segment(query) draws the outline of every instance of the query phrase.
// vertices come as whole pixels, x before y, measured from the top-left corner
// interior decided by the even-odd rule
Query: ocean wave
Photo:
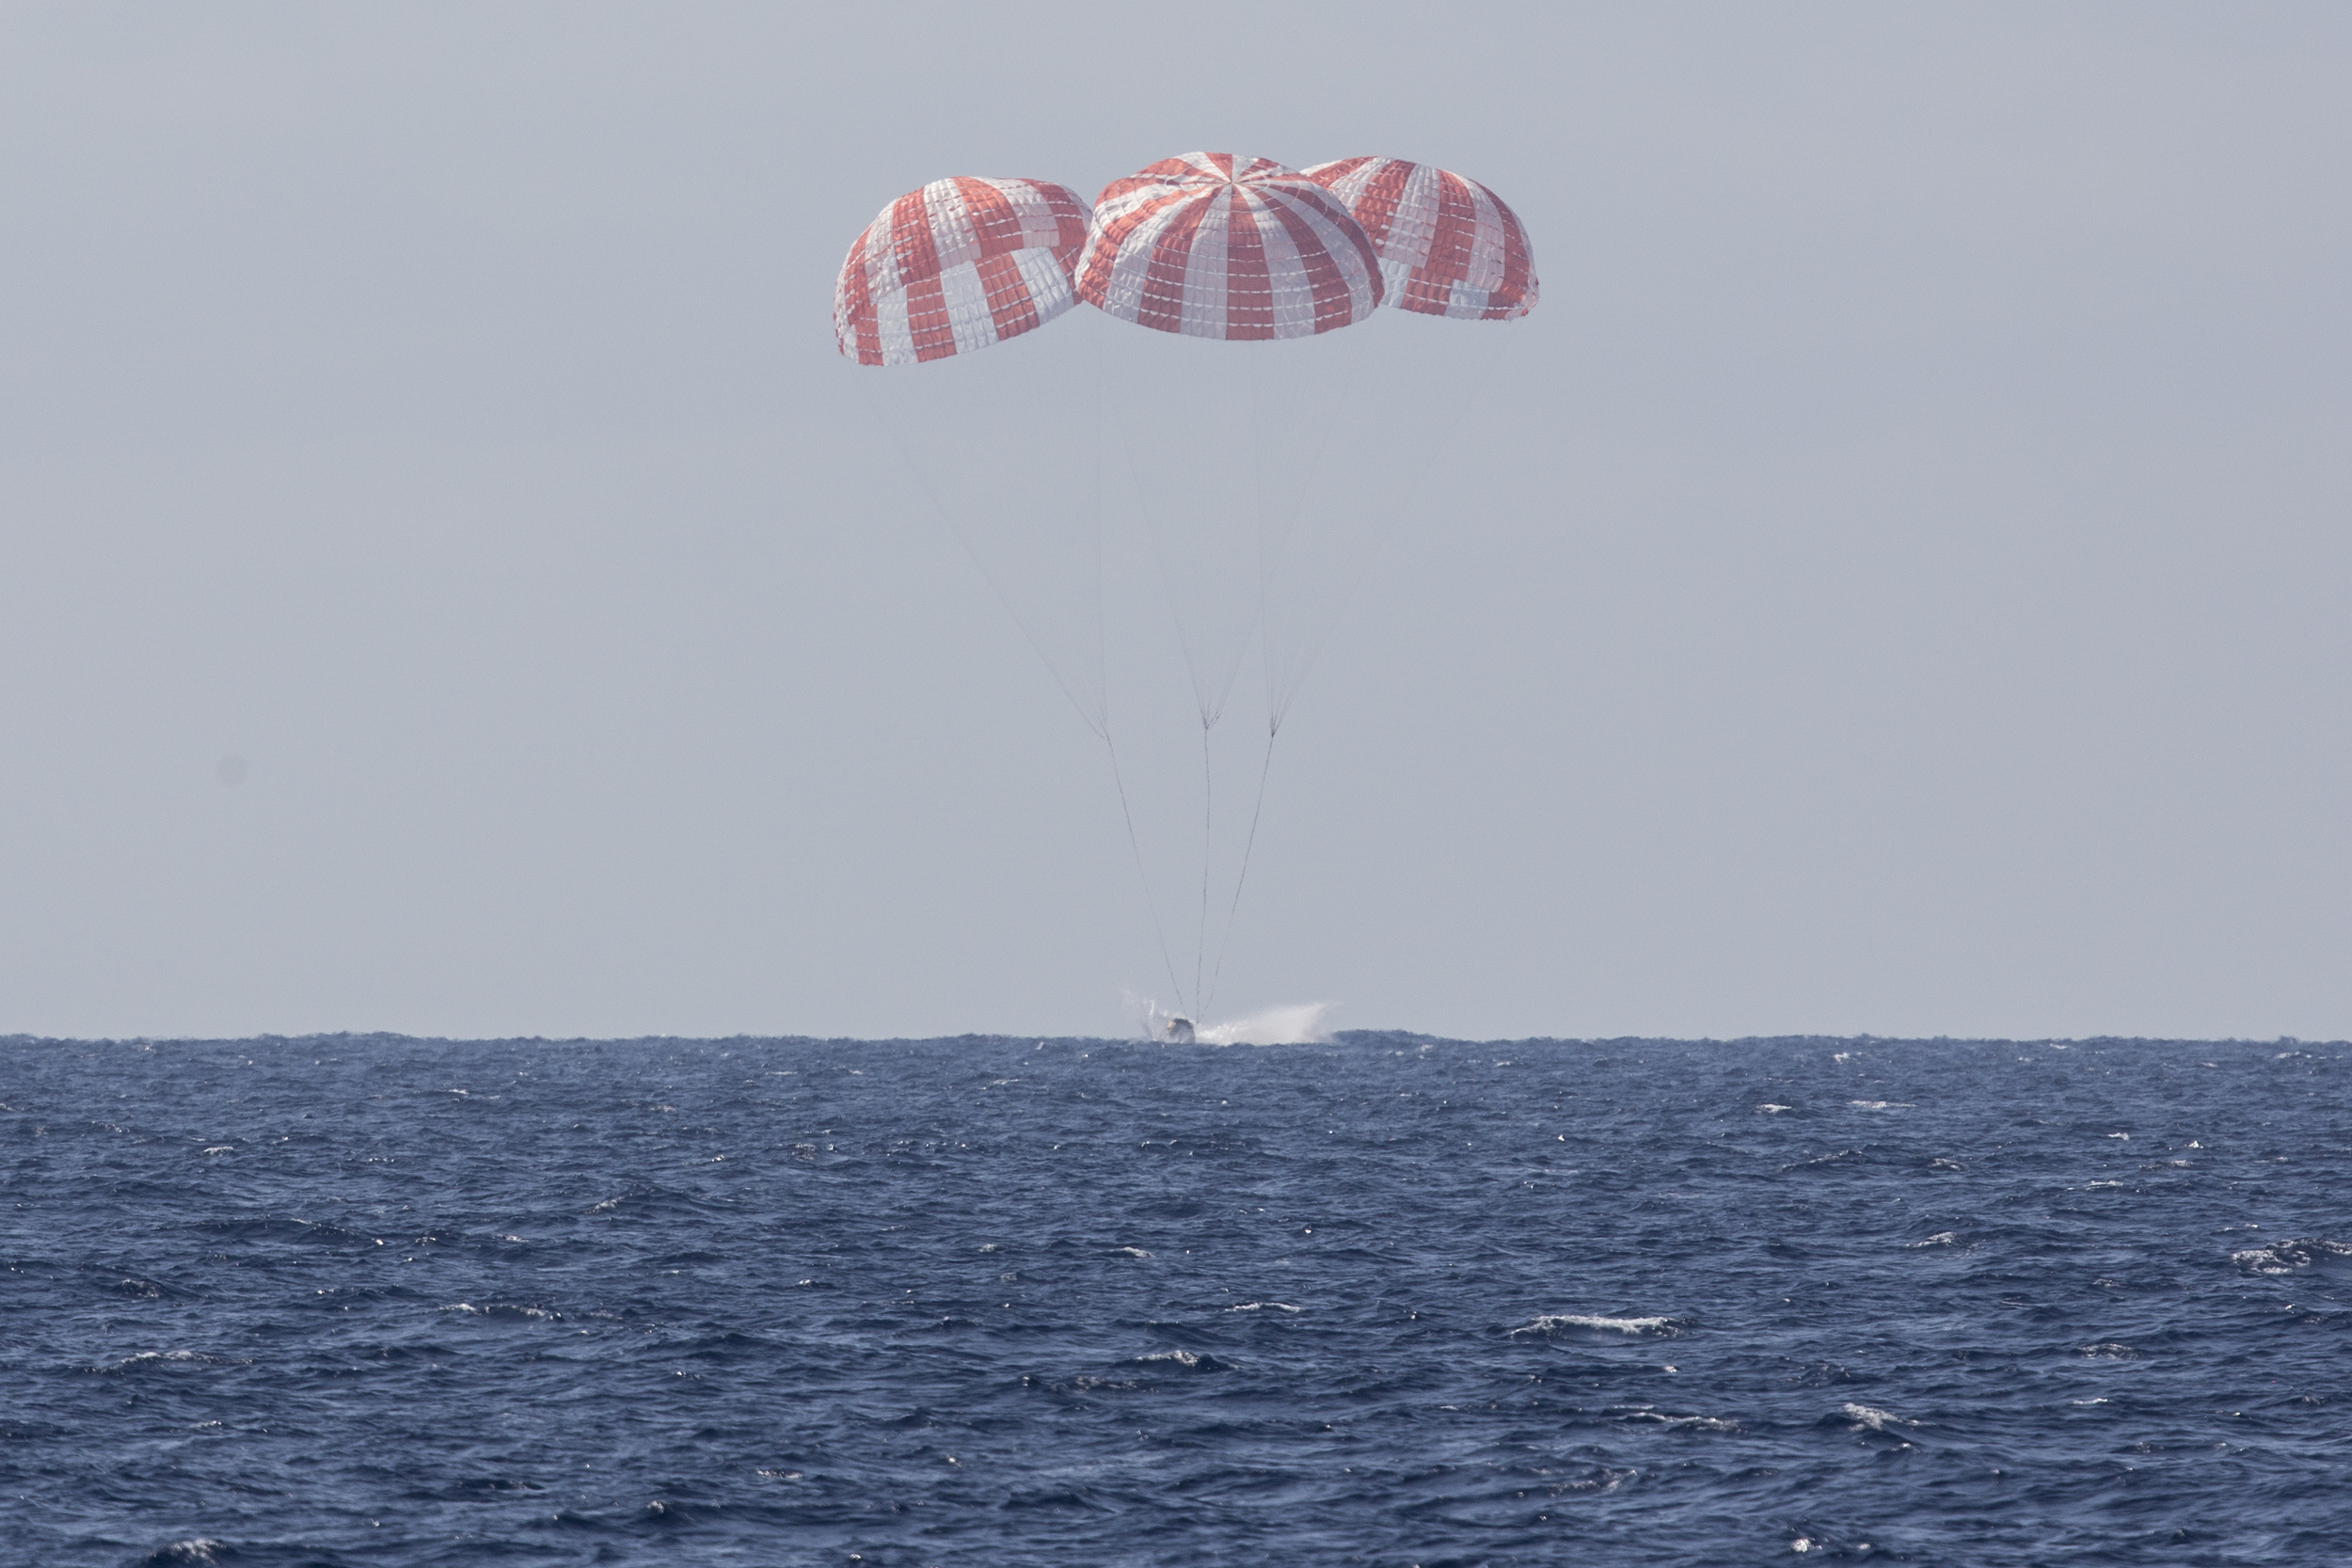
[[[478,1306],[469,1302],[460,1301],[441,1307],[438,1310],[499,1320],[522,1321],[562,1321],[565,1316],[561,1310],[533,1305],[495,1303]]]
[[[1237,1370],[1235,1364],[1213,1354],[1175,1347],[1135,1355],[1120,1365],[1127,1370],[1112,1374],[1093,1373],[1073,1376],[1063,1384],[1050,1386],[1089,1393],[1143,1392],[1168,1386],[1152,1375],[1171,1372],[1202,1376]]]
[[[1741,1430],[1737,1421],[1728,1418],[1693,1415],[1673,1415],[1644,1406],[1612,1412],[1619,1420],[1655,1424],[1673,1430],[1702,1433],[1738,1433]]]
[[[194,1537],[159,1547],[138,1560],[142,1568],[193,1568],[197,1564],[207,1568],[221,1561],[217,1554],[227,1549],[224,1543],[208,1537]]]
[[[1348,1033],[1336,1047],[1176,1049],[1140,1040],[377,1042],[315,1070],[316,1046],[0,1047],[16,1115],[0,1115],[17,1212],[0,1436],[14,1464],[4,1562],[193,1568],[561,1559],[769,1562],[794,1541],[852,1567],[996,1561],[1070,1568],[1130,1560],[1324,1561],[1716,1563],[1884,1559],[1963,1540],[1970,1562],[2029,1564],[2117,1556],[2117,1526],[2276,1544],[2280,1562],[2329,1562],[2343,1408],[2328,1400],[2352,1315],[2352,1176],[2336,1165],[2352,1051],[2330,1048],[2293,1096],[2239,1075],[2269,1047],[1944,1044],[1454,1041]],[[2082,1069],[2062,1087],[2008,1059],[2035,1053]]]
[[[151,1366],[192,1363],[212,1364],[218,1358],[207,1354],[186,1350],[166,1352],[149,1351],[133,1354],[105,1366],[93,1366],[86,1370],[95,1372],[120,1372]]]
[[[2352,1258],[2352,1244],[2321,1239],[2298,1239],[2271,1243],[2264,1247],[2239,1250],[2230,1254],[2230,1260],[2250,1273],[2265,1275],[2290,1275],[2306,1268],[2334,1264]]]
[[[1854,1402],[1841,1404],[1838,1414],[1852,1424],[1852,1430],[1884,1433],[1889,1426],[1915,1428],[1920,1425],[1918,1421],[1902,1418],[1885,1410]]]
[[[1664,1316],[1620,1316],[1572,1314],[1542,1314],[1526,1324],[1509,1331],[1510,1337],[1532,1336],[1549,1337],[1580,1330],[1602,1335],[1672,1337],[1678,1332],[1679,1320]]]
[[[1146,1365],[1157,1363],[1172,1364],[1188,1371],[1218,1371],[1233,1370],[1232,1365],[1212,1354],[1177,1348],[1170,1348],[1130,1357],[1130,1364]]]

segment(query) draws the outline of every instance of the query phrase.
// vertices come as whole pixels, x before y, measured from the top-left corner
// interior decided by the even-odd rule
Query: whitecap
[[[1124,1256],[1138,1259],[1151,1259],[1153,1255],[1149,1250],[1130,1245],[1113,1249],[1113,1256]]]
[[[2265,1247],[2240,1250],[2230,1254],[2231,1261],[2254,1273],[2265,1275],[2285,1275],[2328,1259],[2352,1257],[2352,1244],[2318,1239],[2302,1239],[2278,1242]]]
[[[194,1351],[179,1350],[168,1352],[148,1351],[135,1354],[116,1361],[109,1370],[119,1370],[141,1365],[178,1362],[210,1362],[214,1357]]]
[[[1227,1310],[1239,1312],[1257,1311],[1270,1309],[1295,1314],[1300,1312],[1301,1308],[1297,1306],[1277,1302],[1250,1302],[1231,1307]]]
[[[1889,1425],[1917,1427],[1919,1422],[1899,1417],[1888,1411],[1857,1403],[1849,1402],[1841,1405],[1839,1413],[1854,1423],[1854,1429],[1883,1433]]]
[[[1581,1329],[1615,1332],[1630,1336],[1647,1334],[1666,1335],[1673,1332],[1676,1320],[1662,1316],[1627,1317],[1572,1314],[1544,1314],[1536,1317],[1529,1323],[1510,1331],[1511,1336],[1551,1334],[1563,1329]]]
[[[1960,1238],[1957,1232],[1947,1231],[1936,1233],[1920,1241],[1905,1243],[1906,1249],[1915,1249],[1936,1246],[1947,1246],[1960,1244]]]
[[[2133,1347],[2118,1342],[2101,1342],[2083,1347],[2081,1353],[2085,1357],[2098,1359],[2137,1359],[2140,1354]]]
[[[1792,1107],[1783,1104],[1767,1102],[1758,1104],[1756,1109],[1758,1113],[1767,1114],[1777,1114],[1788,1111]]]
[[[1671,1415],[1645,1407],[1622,1413],[1621,1418],[1630,1421],[1645,1421],[1681,1431],[1717,1433],[1738,1433],[1740,1429],[1735,1420],[1696,1415]]]
[[[1898,1108],[1915,1108],[1912,1102],[1896,1102],[1882,1101],[1849,1101],[1850,1105],[1854,1107],[1876,1110]]]

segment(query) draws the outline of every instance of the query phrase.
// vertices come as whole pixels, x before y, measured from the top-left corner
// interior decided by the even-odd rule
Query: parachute
[[[1088,205],[1067,187],[1037,180],[957,177],[933,182],[885,207],[853,244],[836,280],[834,316],[837,345],[845,356],[869,367],[927,362],[983,348],[1041,327],[1073,307],[1072,267],[1088,228]]]
[[[1288,339],[1323,333],[1362,320],[1381,300],[1384,287],[1372,242],[1329,192],[1304,175],[1270,160],[1196,151],[1158,162],[1106,187],[1098,200],[1077,288],[1080,297],[1115,318],[1164,332],[1233,341]]]
[[[1067,359],[1003,349],[1064,316],[1075,304],[1074,267],[1088,232],[1090,205],[1067,186],[1036,179],[958,176],[933,182],[886,205],[851,245],[835,280],[834,314],[837,348],[848,360],[887,372],[854,378],[877,410],[879,424],[1090,727],[1108,737],[1099,633],[1099,582],[1094,549],[1093,483],[1041,458],[1034,436],[1041,424],[1063,424],[1076,415],[1083,376]],[[992,531],[982,525],[989,505],[1010,501],[1035,525],[1020,536]]]
[[[1536,303],[1538,289],[1525,230],[1509,206],[1483,184],[1449,171],[1399,159],[1358,156],[1311,166],[1301,172],[1343,200],[1379,255],[1390,304],[1405,310],[1462,320],[1505,320],[1523,315]]]
[[[1246,883],[1281,720],[1394,518],[1412,509],[1493,355],[1486,335],[1452,324],[1521,317],[1537,298],[1532,253],[1517,214],[1476,181],[1401,160],[1355,157],[1299,170],[1269,159],[1202,150],[1159,161],[1105,187],[1093,206],[1047,181],[958,178],[935,182],[886,207],[851,247],[835,287],[835,336],[844,357],[884,373],[859,374],[908,463],[1107,752],[1132,851],[1177,1007],[1198,1021],[1211,1005]],[[1114,736],[1105,671],[1103,530],[1136,525],[1167,599],[1199,720],[1200,863],[1189,987],[1178,974]],[[1232,890],[1210,971],[1209,896],[1218,863],[1215,731],[1253,643],[1264,658],[1267,732],[1247,834],[1222,853]],[[1120,734],[1156,743],[1157,726],[1122,714]],[[1175,776],[1163,766],[1145,770],[1146,790]],[[1430,338],[1413,318],[1447,320]]]

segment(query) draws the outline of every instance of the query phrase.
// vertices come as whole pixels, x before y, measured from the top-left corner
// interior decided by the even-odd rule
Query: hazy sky
[[[1531,228],[1545,290],[1468,435],[1458,484],[1390,543],[1291,714],[1225,987],[1233,1006],[1336,999],[1340,1023],[1456,1033],[2352,1034],[2352,10],[2339,5],[1531,7],[598,7],[0,6],[0,1031],[142,1034],[376,1029],[458,1034],[1116,1032],[1161,971],[1101,752],[964,555],[915,501],[832,347],[830,286],[847,244],[891,196],[947,173],[1038,175],[1081,189],[1198,147],[1311,162],[1375,151],[1456,167],[1505,194]]]

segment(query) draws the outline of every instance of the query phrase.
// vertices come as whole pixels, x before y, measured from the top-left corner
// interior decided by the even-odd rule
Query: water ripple
[[[0,1348],[0,1563],[84,1565],[812,1562],[866,1568],[1247,1562],[1703,1564],[1816,1557],[1983,1564],[2338,1562],[2344,1559],[2343,1369],[2352,1316],[2352,1050],[2291,1042],[1511,1041],[1355,1034],[1332,1043],[1235,1051],[1093,1040],[454,1042],[380,1037],[118,1043],[0,1040],[7,1341]]]

